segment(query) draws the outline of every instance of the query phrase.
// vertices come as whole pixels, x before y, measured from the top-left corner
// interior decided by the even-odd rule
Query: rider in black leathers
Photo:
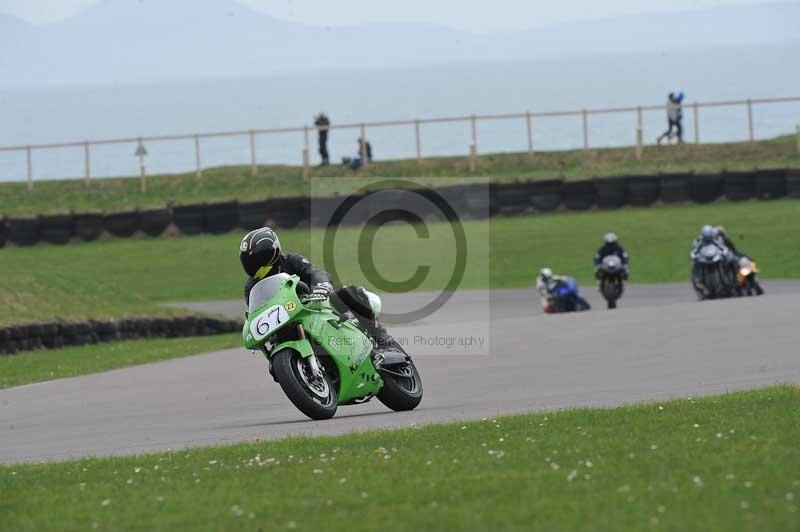
[[[248,305],[250,293],[255,285],[268,276],[280,273],[299,276],[301,281],[308,285],[312,296],[329,297],[332,304],[340,313],[352,312],[366,332],[371,336],[379,349],[392,345],[393,340],[386,329],[379,323],[372,309],[363,287],[345,286],[334,291],[334,280],[327,272],[315,266],[302,255],[294,253],[283,254],[276,232],[267,226],[246,234],[240,245],[240,257],[244,270],[249,276],[244,288],[245,301]]]
[[[599,269],[604,258],[611,255],[616,255],[621,259],[624,269],[623,278],[627,280],[628,276],[628,267],[629,257],[624,247],[619,244],[617,235],[613,233],[607,233],[604,238],[604,244],[599,248],[594,257],[595,274],[599,279]]]

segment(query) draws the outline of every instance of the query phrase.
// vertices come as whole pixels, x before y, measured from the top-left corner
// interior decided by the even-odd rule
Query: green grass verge
[[[800,201],[784,200],[770,202],[718,203],[703,206],[667,207],[549,215],[464,223],[468,244],[468,259],[461,288],[505,288],[531,286],[538,269],[545,265],[589,283],[592,277],[592,257],[606,231],[616,231],[632,256],[632,283],[688,282],[688,254],[691,241],[704,223],[725,224],[739,245],[758,260],[765,278],[800,278],[800,248],[797,237],[800,228]],[[113,317],[135,314],[176,312],[159,307],[158,303],[189,300],[234,299],[241,297],[244,278],[238,259],[239,233],[217,236],[204,236],[169,239],[116,240],[59,247],[46,245],[2,250],[3,274],[0,278],[0,323],[59,318],[77,319]],[[374,243],[375,266],[362,271],[357,260],[358,229],[342,229],[335,245],[336,269],[342,281],[374,287],[370,279],[376,272],[394,281],[410,278],[420,263],[431,265],[431,272],[418,289],[438,290],[446,286],[455,262],[455,246],[449,225],[430,224],[430,238],[420,239],[409,225],[386,226],[378,230]],[[322,230],[293,230],[280,232],[284,249],[306,254],[312,261],[322,264]]]
[[[20,385],[105,371],[125,367],[241,346],[241,336],[237,334],[204,337],[141,340],[67,348],[61,350],[29,352],[13,356],[0,356],[0,389]]]
[[[5,530],[284,530],[559,530],[584,531],[701,530],[797,530],[800,525],[800,457],[799,388],[779,387],[759,391],[603,410],[578,410],[313,439],[298,438],[124,458],[87,459],[73,462],[0,467],[0,529]]]
[[[28,192],[25,183],[0,183],[0,214],[17,215],[52,212],[105,210],[116,211],[134,207],[163,206],[169,202],[190,203],[231,199],[260,199],[266,196],[325,195],[352,190],[352,183],[369,184],[375,180],[369,177],[429,177],[431,185],[474,181],[528,179],[562,177],[577,179],[596,176],[646,174],[669,172],[740,170],[775,167],[800,166],[800,156],[797,152],[795,135],[757,142],[647,147],[641,161],[636,159],[632,148],[538,152],[533,159],[526,153],[493,154],[480,157],[476,172],[470,174],[466,157],[428,158],[418,165],[416,160],[379,161],[355,174],[347,168],[334,166],[313,170],[313,176],[332,177],[349,176],[346,183],[336,180],[316,180],[313,192],[302,176],[302,168],[294,166],[260,166],[255,177],[246,166],[207,169],[199,180],[193,172],[149,177],[147,193],[141,193],[138,178],[94,179],[88,189],[81,180],[36,181],[34,191]]]

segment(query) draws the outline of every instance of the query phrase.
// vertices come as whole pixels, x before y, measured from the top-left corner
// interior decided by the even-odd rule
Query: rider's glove
[[[333,290],[333,287],[331,283],[326,282],[318,284],[313,287],[310,295],[312,299],[318,300],[323,300],[328,298]]]

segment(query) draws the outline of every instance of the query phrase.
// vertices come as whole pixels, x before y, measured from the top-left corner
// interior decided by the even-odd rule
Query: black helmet
[[[277,235],[270,227],[263,227],[246,234],[240,243],[240,260],[245,271],[248,275],[256,280],[260,280],[277,271],[275,267],[281,261],[281,246]]]

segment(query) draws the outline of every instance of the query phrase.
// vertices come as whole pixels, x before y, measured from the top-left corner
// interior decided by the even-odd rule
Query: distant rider
[[[622,245],[618,241],[618,237],[614,232],[604,235],[604,244],[599,248],[594,257],[595,275],[599,280],[600,276],[599,269],[605,257],[610,256],[618,256],[622,262],[624,270],[623,273],[623,279],[628,279],[628,266],[629,258],[628,254]]]
[[[541,269],[536,282],[536,287],[541,299],[542,306],[546,313],[551,311],[552,305],[551,301],[559,288],[567,287],[571,281],[575,281],[569,277],[565,276],[554,275],[550,268],[546,267]],[[574,300],[565,302],[568,310],[576,310],[579,305],[587,310],[591,306],[582,298],[576,294]]]
[[[371,336],[378,348],[384,348],[394,342],[387,331],[378,321],[372,310],[368,297],[362,287],[346,286],[334,291],[334,280],[327,272],[314,266],[304,256],[295,253],[283,254],[277,234],[270,227],[263,227],[246,234],[240,243],[240,259],[244,270],[249,277],[244,288],[245,301],[248,305],[251,289],[260,281],[277,273],[285,273],[298,276],[310,289],[310,296],[330,299],[335,308],[341,313],[352,312],[366,332]]]

